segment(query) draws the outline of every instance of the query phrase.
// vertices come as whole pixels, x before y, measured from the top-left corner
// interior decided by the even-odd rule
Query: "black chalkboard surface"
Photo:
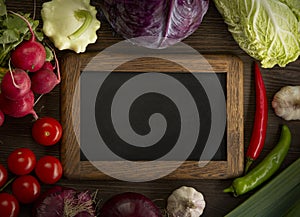
[[[180,133],[180,114],[175,104],[168,97],[154,92],[145,94],[137,98],[131,107],[129,115],[131,125],[137,133],[143,135],[148,134],[151,130],[148,124],[148,120],[151,115],[155,113],[160,113],[166,118],[167,124],[167,129],[164,136],[155,144],[149,147],[140,147],[132,146],[120,138],[115,131],[111,118],[111,104],[115,94],[122,85],[128,80],[140,73],[121,72],[123,73],[112,73],[106,79],[104,84],[99,90],[96,101],[95,108],[99,134],[103,135],[103,139],[105,140],[105,144],[109,146],[111,150],[126,160],[136,161],[155,160],[162,156],[172,149],[176,142]],[[199,112],[200,122],[199,137],[194,149],[186,160],[195,161],[199,161],[202,152],[204,148],[210,131],[211,119],[211,111],[208,97],[204,89],[195,76],[199,79],[206,77],[212,77],[210,73],[171,73],[165,73],[178,80],[188,89],[195,100]],[[227,136],[226,128],[220,145],[212,160],[217,161],[227,161]],[[216,73],[222,87],[225,98],[226,96],[226,73]],[[103,159],[101,155],[97,155],[94,159],[87,158],[81,149],[80,156],[80,161],[86,161],[91,160],[95,161],[108,160],[114,159]],[[81,79],[81,91],[88,89],[90,84],[89,79]],[[85,143],[84,131],[89,127],[81,127],[81,145]],[[179,155],[170,160],[182,160]],[[83,119],[85,115],[85,111],[81,110],[81,118]],[[99,72],[98,76],[104,76],[104,73]],[[85,72],[87,76],[92,76],[89,72]]]
[[[243,170],[243,66],[241,60],[231,55],[205,55],[205,60],[196,70],[188,70],[180,65],[168,60],[157,57],[150,57],[134,58],[121,64],[112,71],[106,69],[112,66],[110,55],[99,58],[96,53],[75,54],[71,53],[64,56],[61,61],[62,75],[62,123],[64,130],[62,141],[61,155],[65,176],[71,179],[106,179],[117,178],[127,176],[123,180],[146,181],[177,163],[177,168],[169,173],[158,177],[168,179],[230,178],[242,174]],[[145,163],[142,170],[133,168],[133,164],[138,162]],[[101,169],[108,167],[118,169],[112,173]],[[194,59],[189,57],[188,65],[195,66]],[[159,91],[152,89],[151,85],[155,86]],[[193,103],[189,104],[188,98],[192,99]],[[164,83],[166,78],[171,84]],[[189,92],[188,96],[180,93]],[[123,58],[118,55],[115,60]],[[137,95],[131,97],[132,92]],[[187,137],[180,137],[183,133]],[[225,122],[220,121],[222,116]],[[101,62],[101,68],[97,65]],[[137,89],[132,88],[137,85]]]

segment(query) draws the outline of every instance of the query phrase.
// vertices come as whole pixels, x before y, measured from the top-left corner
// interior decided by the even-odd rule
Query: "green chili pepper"
[[[290,146],[291,140],[291,133],[289,129],[286,125],[283,124],[280,138],[278,143],[272,151],[254,168],[248,173],[244,176],[235,179],[230,187],[224,189],[224,192],[233,192],[234,196],[238,196],[246,193],[255,188],[264,182],[272,176],[279,168],[288,152]]]

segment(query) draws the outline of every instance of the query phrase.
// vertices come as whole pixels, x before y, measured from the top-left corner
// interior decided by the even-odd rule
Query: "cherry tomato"
[[[20,207],[19,209],[19,204],[17,200],[13,195],[6,193],[0,193],[0,203],[1,217],[16,217],[19,215]]]
[[[25,175],[17,178],[12,184],[12,191],[15,196],[20,203],[26,204],[34,202],[39,196],[40,194],[40,185],[37,179],[31,175]]]
[[[46,146],[50,146],[55,144],[61,139],[62,133],[62,127],[60,123],[55,119],[51,117],[44,117],[39,119],[33,124],[32,131],[32,135],[35,141],[40,144]]]
[[[6,169],[1,163],[0,166],[0,188],[6,183],[8,176],[7,170]]]
[[[41,158],[40,159],[37,163],[35,170],[35,172],[37,176],[40,180],[41,181],[46,184],[53,184],[57,182],[62,176],[63,171],[62,166],[60,162],[56,157],[50,156],[45,156]]]
[[[8,169],[13,173],[17,175],[25,175],[30,173],[34,168],[36,164],[36,159],[35,155],[30,149],[26,148],[16,148],[8,157]]]

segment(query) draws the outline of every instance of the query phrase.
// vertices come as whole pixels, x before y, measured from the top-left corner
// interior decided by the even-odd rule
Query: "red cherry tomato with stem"
[[[40,185],[37,179],[31,175],[25,175],[17,178],[12,184],[12,191],[15,196],[19,202],[24,204],[28,204],[33,202],[39,197],[41,189]]]
[[[40,181],[46,184],[53,184],[57,182],[62,176],[63,170],[61,163],[56,157],[50,156],[45,156],[41,158],[40,158],[35,168],[35,172]]]
[[[8,178],[8,173],[5,167],[1,164],[0,165],[0,189],[5,184]]]
[[[8,165],[8,169],[13,173],[16,175],[25,175],[30,173],[34,168],[36,164],[36,157],[35,155],[30,149],[26,148],[16,148],[8,157],[8,161],[7,159]]]
[[[35,141],[40,144],[46,146],[51,146],[55,144],[61,139],[62,133],[62,127],[60,123],[55,119],[51,117],[43,117],[39,119],[33,124],[32,131],[32,135]]]
[[[0,193],[0,203],[1,217],[17,217],[19,214],[20,210],[19,203],[16,198],[12,195],[7,193]]]

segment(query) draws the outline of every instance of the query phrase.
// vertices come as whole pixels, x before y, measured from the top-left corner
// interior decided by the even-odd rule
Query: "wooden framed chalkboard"
[[[106,100],[120,81],[133,77],[138,74],[158,72],[165,74],[171,74],[176,79],[186,84],[194,94],[198,101],[203,113],[200,119],[201,133],[206,127],[206,121],[213,119],[210,115],[211,111],[207,107],[212,106],[207,98],[206,90],[200,90],[189,74],[197,75],[201,79],[210,79],[209,76],[213,74],[218,78],[225,96],[225,114],[226,124],[224,133],[218,149],[211,159],[201,159],[201,154],[204,149],[203,145],[207,139],[209,130],[203,138],[199,137],[194,149],[186,159],[178,159],[158,160],[155,166],[144,164],[142,173],[144,172],[143,176],[151,176],[167,169],[173,163],[181,162],[173,172],[161,177],[165,179],[221,179],[239,176],[243,171],[244,160],[243,127],[243,66],[240,59],[231,55],[204,55],[204,61],[209,62],[209,67],[204,63],[194,71],[188,70],[181,65],[158,57],[145,57],[133,59],[117,67],[111,72],[107,72],[92,65],[86,70],[87,65],[92,61],[100,61],[105,64],[105,59],[97,57],[96,53],[79,54],[69,53],[62,57],[61,62],[62,77],[61,94],[61,118],[64,132],[62,140],[61,155],[65,176],[71,179],[112,179],[124,174],[132,178],[140,175],[126,162],[146,162],[159,159],[156,155],[157,151],[145,155],[139,154],[139,150],[130,149],[130,147],[118,149],[119,146],[126,147],[120,139],[111,139],[114,135],[115,131],[108,126],[111,124],[98,124],[98,122],[104,121],[109,117],[108,112],[113,101]],[[85,120],[82,115],[85,103],[90,96],[89,91],[89,86],[94,80],[95,73],[109,73],[114,76],[103,77],[110,82],[103,94],[96,93],[95,107],[98,131],[103,130],[103,141],[112,144],[116,151],[120,150],[119,154],[127,160],[121,161],[115,159],[97,158],[98,154],[88,158],[82,147],[91,140],[85,139],[92,127]],[[176,131],[172,130],[169,137],[163,137],[164,141],[157,146],[157,150],[164,152],[163,147],[170,143]],[[111,176],[97,167],[102,165],[121,169]],[[176,115],[166,105],[165,112],[171,122],[170,126],[177,124],[173,119]],[[159,105],[163,103],[154,94],[148,98],[150,105]],[[151,107],[150,112],[155,113],[157,107],[146,105],[141,101],[139,111],[143,111]],[[130,123],[138,129],[142,124],[141,120]],[[185,58],[190,60],[189,64],[193,66],[193,58]],[[145,116],[139,114],[138,117],[149,118],[149,114]],[[84,84],[82,77],[87,79]],[[98,100],[99,94],[102,98]],[[113,57],[117,59],[122,57]]]

